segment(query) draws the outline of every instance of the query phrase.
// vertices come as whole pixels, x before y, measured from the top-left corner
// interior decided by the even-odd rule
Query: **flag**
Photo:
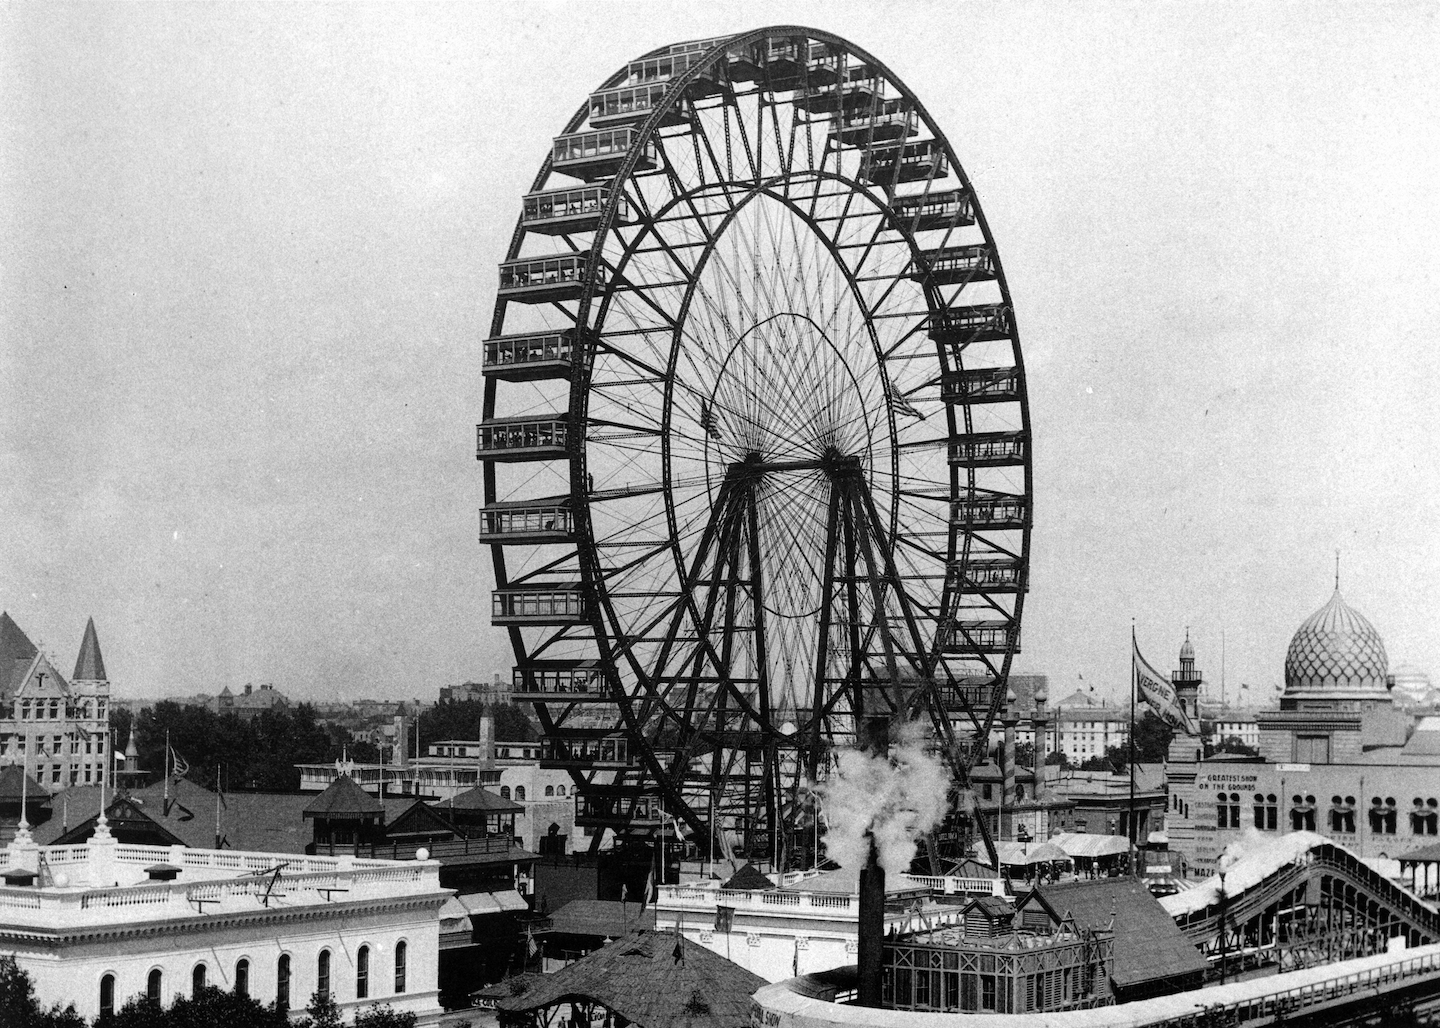
[[[722,905],[717,905],[714,930],[721,933],[728,933],[732,931],[734,911],[734,908]]]
[[[527,933],[527,951],[529,956],[533,958],[538,953],[539,948],[532,933]]]
[[[683,965],[684,961],[683,937],[677,926],[675,933],[676,940],[672,952],[673,963]]]
[[[708,436],[718,441],[722,438],[719,424],[708,402],[702,399],[700,403],[701,409],[700,424]]]
[[[792,977],[799,977],[799,940],[798,936],[794,940],[794,947],[792,965]]]
[[[626,884],[622,883],[620,898],[622,903],[627,902],[628,896],[628,888]]]
[[[187,762],[171,747],[169,751],[171,760],[171,774],[176,778],[183,778],[188,774],[189,766]]]
[[[646,881],[644,891],[640,904],[640,910],[643,911],[646,905],[651,899],[654,888],[654,881],[655,877],[653,868],[651,868]]]
[[[1138,643],[1132,638],[1133,662],[1138,696],[1163,720],[1173,728],[1192,736],[1197,734],[1195,727],[1180,703],[1174,687],[1161,672],[1155,670],[1143,657],[1138,648]]]
[[[911,404],[901,393],[892,381],[887,376],[886,383],[888,387],[889,397],[893,407],[898,413],[921,420],[925,420],[925,415]]]

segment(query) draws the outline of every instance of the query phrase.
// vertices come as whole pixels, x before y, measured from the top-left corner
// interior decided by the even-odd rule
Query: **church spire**
[[[108,681],[105,670],[93,618],[92,616],[88,621],[71,681]]]

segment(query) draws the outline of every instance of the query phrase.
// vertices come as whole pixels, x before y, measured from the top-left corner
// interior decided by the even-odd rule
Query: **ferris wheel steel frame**
[[[818,816],[793,800],[801,777],[823,777],[832,746],[863,736],[866,722],[926,715],[956,777],[961,817],[968,817],[994,855],[985,818],[975,816],[968,772],[983,757],[1019,641],[1033,516],[1030,424],[1023,359],[1009,291],[988,222],[948,139],[912,92],[882,62],[837,35],[800,26],[776,26],[694,45],[662,47],[625,64],[566,123],[526,198],[600,188],[589,226],[570,232],[528,227],[522,210],[501,267],[526,262],[525,243],[534,233],[568,245],[584,285],[571,295],[547,300],[546,316],[560,319],[531,332],[570,333],[565,411],[555,410],[552,432],[565,425],[566,493],[528,497],[514,482],[502,489],[498,466],[518,457],[486,448],[484,430],[538,416],[498,416],[507,376],[488,362],[477,456],[484,462],[482,541],[488,539],[495,568],[496,611],[502,594],[551,585],[584,610],[570,619],[527,621],[504,608],[519,680],[540,717],[545,757],[570,770],[580,810],[621,835],[663,832],[666,817],[685,822],[698,839],[743,838],[747,857],[797,848],[797,825]],[[855,386],[849,399],[867,429],[862,455],[835,445],[772,455],[759,443],[729,461],[720,457],[723,442],[757,431],[767,444],[814,444],[796,426],[757,425],[720,397],[733,358],[747,377],[739,396],[758,405],[770,352],[786,352],[770,339],[742,348],[751,333],[812,336],[814,361],[790,360],[789,373],[812,365]],[[760,510],[792,512],[809,474],[827,490],[810,494],[810,519],[825,525],[809,695],[796,690],[786,652],[787,694],[795,702],[776,704],[771,677],[784,634],[807,622],[808,611],[793,609],[814,566],[786,565]],[[591,116],[597,96],[634,86],[637,66],[683,65],[683,71],[639,85],[664,88],[647,115],[613,123],[629,130],[626,150],[611,173],[556,187],[559,140],[576,136]],[[794,301],[775,304],[773,276],[760,275],[764,243],[795,258],[806,226],[815,264],[797,262],[837,296],[826,325],[834,326],[844,303],[854,301],[876,363],[856,369],[863,346],[833,339]],[[665,538],[635,564],[607,564],[605,548],[640,547],[623,535],[655,519],[645,515],[630,530],[597,526],[595,503],[663,495]],[[613,360],[660,385],[661,418],[618,420],[595,377],[596,362]],[[487,537],[485,516],[507,507],[568,510],[568,537],[553,560],[539,554],[552,536],[533,546],[493,528]],[[659,440],[658,477],[637,487],[617,475],[612,450],[590,449],[604,432],[652,434]],[[696,403],[708,506],[695,543],[697,516],[682,523],[679,508],[701,496],[693,476],[677,476],[674,450],[698,440],[676,426],[682,403]],[[664,550],[672,571],[649,573],[676,594],[657,617],[623,590],[606,587]],[[902,493],[944,504],[945,552],[927,548],[902,518]],[[584,694],[583,683],[548,693],[528,676],[552,650],[570,656],[556,662],[600,677],[603,694]],[[707,342],[731,346],[712,381],[698,386],[692,349],[716,363],[689,326],[697,297],[711,326]],[[972,366],[983,389],[987,375],[1003,385],[989,396],[966,394],[967,350],[975,343],[1007,344],[1010,364]],[[933,343],[934,366],[902,393],[889,363],[922,336]],[[947,479],[903,488],[905,461],[924,448],[945,448]],[[752,323],[736,325],[704,277],[713,261],[736,295],[751,301]],[[664,366],[616,344],[626,334],[671,333]],[[905,160],[930,148],[921,192],[903,192]],[[872,207],[869,239],[841,240],[856,203]],[[914,419],[944,411],[944,436],[905,440]],[[955,195],[948,226],[924,224],[926,198]],[[921,553],[945,567],[940,587],[895,555]],[[862,270],[878,251],[888,285],[872,304]],[[514,298],[498,294],[488,343],[521,337],[503,335]],[[608,763],[575,756],[594,740],[623,737]],[[1020,481],[1002,490],[978,484],[980,470],[1018,469]],[[881,314],[906,279],[924,307]],[[981,414],[1002,405],[1015,427],[980,431]],[[989,525],[960,504],[1008,505],[1006,517]],[[957,253],[980,271],[944,278],[939,262]],[[966,289],[992,281],[999,302],[962,301]],[[668,196],[654,207],[640,179],[663,176]],[[864,391],[883,400],[883,426],[871,428]],[[958,229],[975,227],[981,243],[946,249]],[[834,654],[848,659],[838,687],[827,689]],[[755,247],[747,286],[737,240]],[[889,510],[877,504],[875,480],[889,476]],[[683,285],[683,300],[670,312],[657,297]],[[788,571],[791,591],[775,601],[768,589]],[[882,316],[910,324],[880,339]],[[694,166],[676,163],[669,148],[692,149]],[[963,611],[987,611],[1000,620],[965,622]],[[710,134],[723,121],[723,165]],[[796,169],[798,135],[804,125],[805,168]],[[755,681],[736,674],[737,645]],[[589,707],[614,705],[614,715],[582,716]],[[648,312],[660,320],[648,329],[629,308]],[[946,329],[990,319],[990,329]],[[673,279],[656,279],[653,254]],[[607,334],[609,318],[622,317],[620,333]],[[824,423],[826,432],[853,428],[849,422]],[[665,673],[677,650],[685,651],[674,672]],[[1000,445],[999,458],[987,463],[988,446]],[[825,147],[817,165],[815,127]],[[952,662],[984,674],[957,674]]]

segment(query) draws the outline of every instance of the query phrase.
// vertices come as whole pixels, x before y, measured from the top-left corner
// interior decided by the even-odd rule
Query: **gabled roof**
[[[303,817],[339,818],[350,817],[357,818],[383,814],[385,808],[377,799],[366,792],[348,775],[339,775],[329,786],[304,808]]]
[[[722,884],[722,888],[728,890],[758,891],[775,889],[777,885],[773,881],[762,873],[750,863],[746,863],[736,874]]]
[[[524,806],[508,800],[477,786],[456,795],[452,799],[445,802],[442,809],[453,809],[467,811],[482,811],[488,813],[510,813],[524,811]]]
[[[765,980],[701,946],[679,941],[670,933],[640,929],[531,984],[522,995],[498,999],[497,1008],[516,1013],[552,1006],[575,996],[596,1001],[640,1028],[749,1028],[752,993],[766,984]]]
[[[417,799],[389,822],[386,831],[387,837],[394,838],[406,835],[432,835],[447,832],[453,835],[458,834],[456,827],[446,818],[442,812],[423,800]]]
[[[1011,917],[1016,913],[1016,907],[1003,897],[995,896],[986,896],[973,899],[962,908],[962,915],[967,913],[973,908],[978,908],[981,913],[991,920],[996,920]]]
[[[34,645],[7,612],[0,612],[0,695],[7,695],[16,689],[28,671],[38,651]]]
[[[1077,928],[1108,929],[1113,921],[1114,955],[1111,977],[1121,988],[1183,975],[1198,974],[1206,969],[1208,963],[1180,931],[1172,918],[1142,883],[1135,877],[1077,881],[1037,887],[1035,891],[1056,911],[1073,916]]]
[[[93,617],[89,617],[72,677],[72,681],[108,681],[99,645]]]

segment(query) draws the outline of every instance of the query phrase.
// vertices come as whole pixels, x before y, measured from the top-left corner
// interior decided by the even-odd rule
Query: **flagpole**
[[[1135,774],[1135,714],[1138,671],[1136,663],[1137,644],[1134,621],[1132,617],[1132,675],[1130,695],[1129,728],[1129,809],[1128,813],[1130,874],[1135,874],[1136,823],[1135,802],[1136,783]]]

